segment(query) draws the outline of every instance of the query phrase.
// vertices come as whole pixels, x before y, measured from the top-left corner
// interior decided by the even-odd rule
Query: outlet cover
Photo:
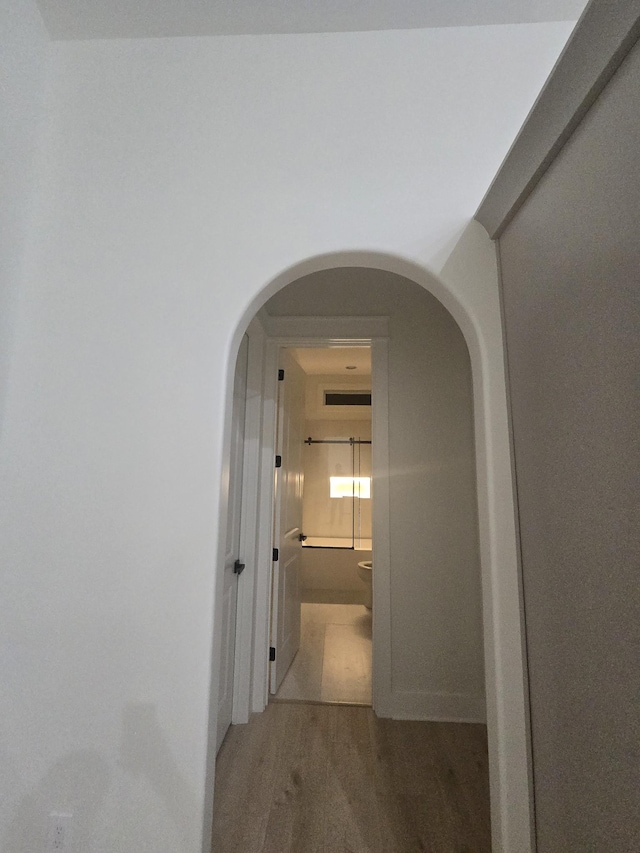
[[[49,823],[47,841],[46,853],[58,853],[58,851],[70,851],[72,820],[72,813],[51,812],[49,816]]]

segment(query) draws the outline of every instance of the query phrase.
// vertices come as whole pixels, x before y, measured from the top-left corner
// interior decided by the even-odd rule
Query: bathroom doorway
[[[276,521],[274,527],[282,543],[275,576],[272,611],[283,609],[290,624],[299,618],[299,645],[285,673],[275,660],[271,664],[271,689],[273,700],[372,705],[372,391],[371,346],[291,347],[281,348],[278,390],[278,447],[283,449],[282,467],[276,470]],[[299,616],[285,610],[299,606]],[[299,541],[299,554],[294,555],[295,543]],[[292,507],[299,500],[298,516]],[[290,570],[295,558],[298,569]],[[278,616],[272,629],[277,631]]]

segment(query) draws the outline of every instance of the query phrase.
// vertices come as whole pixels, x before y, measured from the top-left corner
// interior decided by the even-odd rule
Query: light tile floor
[[[362,605],[310,603],[303,603],[301,613],[301,641],[300,648],[276,696],[276,700],[290,700],[367,705],[371,705],[371,651],[372,619],[371,612]]]

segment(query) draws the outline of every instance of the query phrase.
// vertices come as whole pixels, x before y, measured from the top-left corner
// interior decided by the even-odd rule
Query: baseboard
[[[385,710],[389,711],[388,716],[393,719],[444,722],[486,723],[486,710],[484,697],[470,694],[432,693],[417,691],[391,691]]]

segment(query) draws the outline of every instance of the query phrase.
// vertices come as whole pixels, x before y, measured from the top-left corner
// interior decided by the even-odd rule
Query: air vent
[[[371,406],[371,390],[362,391],[344,390],[346,391],[324,391],[324,406]]]

